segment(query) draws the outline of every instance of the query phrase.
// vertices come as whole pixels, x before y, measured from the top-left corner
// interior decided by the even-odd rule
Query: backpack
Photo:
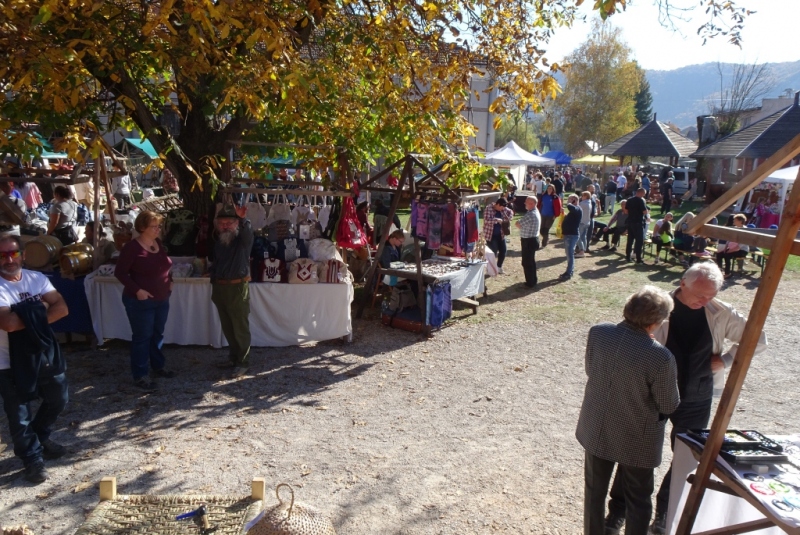
[[[164,243],[168,251],[171,256],[194,256],[196,249],[196,239],[197,231],[195,215],[190,210],[181,208],[169,211],[166,216],[164,223]]]

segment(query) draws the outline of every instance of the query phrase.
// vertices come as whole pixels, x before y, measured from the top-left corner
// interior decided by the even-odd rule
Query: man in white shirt
[[[68,315],[68,308],[63,298],[43,274],[22,269],[24,250],[20,237],[5,235],[0,237],[0,395],[7,418],[15,454],[24,464],[24,478],[38,485],[49,478],[43,460],[58,458],[66,453],[66,449],[50,439],[51,428],[66,405],[68,398],[64,359],[50,329],[43,329],[38,321],[43,320],[50,324]],[[26,335],[35,337],[46,349],[31,355],[30,343],[15,334],[26,330]],[[31,402],[39,397],[42,401],[38,409],[34,412]],[[29,321],[37,327],[35,333],[28,332]],[[10,332],[14,338],[10,341]]]
[[[624,191],[627,184],[627,179],[621,171],[616,179],[617,187],[617,198],[619,199],[622,195]]]

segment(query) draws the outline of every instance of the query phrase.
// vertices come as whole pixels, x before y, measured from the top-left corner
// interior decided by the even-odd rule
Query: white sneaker
[[[585,256],[586,255],[583,252],[575,254],[575,258],[584,258]]]
[[[498,274],[501,275],[505,274],[503,268],[498,268]]]
[[[654,265],[658,265],[660,261],[658,258],[654,261]]]

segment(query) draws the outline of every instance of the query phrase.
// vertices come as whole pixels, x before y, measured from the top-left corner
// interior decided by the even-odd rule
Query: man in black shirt
[[[666,213],[670,211],[672,203],[673,191],[673,184],[674,180],[672,171],[668,171],[667,180],[661,185],[660,192],[662,196],[662,202],[660,215]]]
[[[676,434],[685,432],[690,429],[703,429],[708,427],[713,396],[724,385],[724,375],[718,375],[722,380],[720,385],[715,385],[714,377],[732,364],[737,345],[744,331],[746,319],[730,305],[715,298],[723,282],[722,271],[712,262],[702,262],[694,265],[684,273],[680,287],[672,293],[674,307],[667,321],[653,333],[653,337],[668,348],[675,356],[680,403],[677,410],[668,416],[673,426],[670,438],[673,449]],[[606,520],[606,534],[617,534],[625,520],[624,482],[615,479],[610,493],[609,514]],[[666,521],[672,473],[670,467],[657,494],[655,520],[651,528],[651,533],[662,534],[666,532]],[[766,347],[766,337],[763,331],[755,354],[761,353]],[[725,339],[734,343],[727,353],[722,354]]]
[[[645,190],[640,187],[635,193],[635,195],[629,199],[626,206],[628,213],[628,234],[626,248],[626,261],[630,262],[632,251],[635,252],[636,259],[636,263],[643,263],[642,254],[646,228],[646,217],[648,209],[644,200]]]

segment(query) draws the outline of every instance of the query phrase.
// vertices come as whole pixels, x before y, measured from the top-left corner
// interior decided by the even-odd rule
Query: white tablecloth
[[[478,296],[484,292],[485,288],[485,263],[481,262],[471,265],[458,271],[437,277],[441,281],[449,281],[451,285],[451,301],[465,297]]]
[[[350,305],[353,299],[352,284],[307,284],[250,283],[250,321],[252,345],[256,347],[281,347],[348,336],[352,333]],[[170,310],[165,330],[165,343],[184,345],[210,345],[217,348],[226,346],[227,342],[222,333],[217,311],[211,300],[211,286],[207,278],[175,279],[170,304]],[[131,340],[131,330],[121,298],[123,286],[116,278],[92,274],[86,277],[85,284],[94,330],[98,340],[115,338],[125,340]]]
[[[740,523],[765,518],[760,512],[743,499],[736,496],[721,493],[706,489],[692,532],[695,533],[734,525]],[[676,440],[673,458],[672,473],[667,521],[667,534],[675,535],[691,486],[686,480],[689,475],[695,472],[699,464],[693,455],[690,447],[680,440]],[[782,535],[786,532],[777,527],[750,532],[759,535]],[[719,458],[724,465],[729,466],[723,459]],[[718,480],[715,476],[711,478]]]

